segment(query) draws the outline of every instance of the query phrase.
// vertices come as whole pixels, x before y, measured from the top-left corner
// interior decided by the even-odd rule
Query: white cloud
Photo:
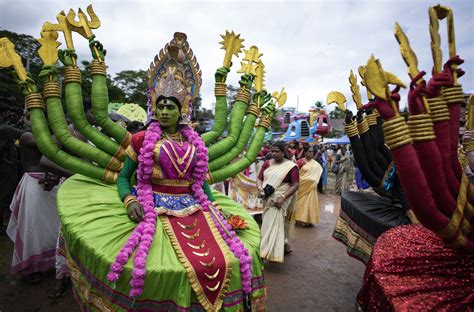
[[[350,101],[350,93],[347,79],[350,69],[356,70],[359,65],[365,64],[371,53],[380,59],[385,69],[394,73],[408,83],[406,67],[400,55],[398,45],[393,34],[394,25],[397,20],[406,32],[418,58],[420,70],[431,71],[432,62],[430,46],[428,7],[439,1],[258,1],[97,1],[92,4],[103,25],[95,33],[108,50],[107,63],[111,74],[128,69],[146,69],[156,53],[170,40],[175,31],[185,32],[203,70],[203,82],[202,93],[204,104],[209,107],[213,101],[213,72],[222,64],[223,52],[218,43],[220,39],[219,35],[227,29],[240,33],[246,47],[257,45],[264,54],[267,76],[266,86],[272,91],[285,87],[288,93],[288,106],[295,106],[299,95],[299,110],[305,110],[317,100],[325,100],[327,92],[339,89]],[[55,22],[55,15],[61,10],[87,6],[88,1],[76,1],[67,4],[63,1],[18,1],[0,0],[0,27],[16,32],[37,36],[44,21]],[[462,67],[467,74],[460,80],[466,91],[474,92],[474,47],[473,43],[474,19],[474,1],[444,1],[444,5],[450,6],[454,11],[457,51],[466,61]],[[85,40],[75,36],[76,47],[81,58],[90,58]],[[239,78],[237,74],[239,60],[233,59],[234,64],[228,83],[237,84]],[[441,22],[444,61],[447,54],[446,44],[445,23]]]

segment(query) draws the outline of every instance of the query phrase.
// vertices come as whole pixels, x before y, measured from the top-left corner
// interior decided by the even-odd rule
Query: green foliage
[[[338,107],[336,107],[335,110],[334,110],[329,113],[329,117],[332,119],[341,119],[345,118],[345,113]]]
[[[147,76],[147,72],[144,70],[125,70],[116,74],[113,80],[113,86],[119,88],[123,93],[125,98],[124,102],[131,103],[136,103],[143,107],[147,106],[146,105],[147,99],[146,93],[148,77]]]
[[[25,67],[32,75],[32,77],[36,78],[42,67],[42,62],[37,53],[40,46],[39,42],[31,36],[23,34],[19,34],[5,30],[0,30],[0,37],[5,37],[11,40],[16,45],[16,50],[21,57]],[[0,68],[0,100],[6,104],[19,107],[24,107],[24,96],[21,92],[19,87],[12,75],[13,67],[9,68]]]
[[[314,104],[315,107],[318,108],[324,108],[324,105],[322,101],[316,101]]]

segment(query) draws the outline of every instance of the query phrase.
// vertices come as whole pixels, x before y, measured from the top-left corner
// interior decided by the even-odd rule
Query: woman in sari
[[[285,143],[280,141],[274,143],[271,148],[273,159],[265,162],[261,170],[257,180],[257,185],[260,197],[264,198],[264,207],[261,231],[262,239],[261,241],[260,252],[261,257],[269,261],[283,263],[285,253],[291,253],[292,251],[288,243],[288,239],[290,235],[292,221],[294,220],[293,201],[293,196],[298,189],[299,179],[299,175],[297,165],[285,157]]]
[[[317,186],[323,170],[320,164],[313,159],[314,151],[306,142],[304,149],[305,157],[296,161],[296,163],[300,170],[300,179],[298,191],[296,195],[295,210],[295,215],[296,225],[300,227],[313,227],[313,224],[317,224],[319,220],[318,217],[318,201]]]
[[[336,183],[335,188],[336,194],[341,194],[342,190],[346,190],[348,185],[347,180],[347,176],[349,164],[349,160],[346,152],[345,147],[341,147],[337,152],[335,164],[339,165],[339,169],[336,175]]]

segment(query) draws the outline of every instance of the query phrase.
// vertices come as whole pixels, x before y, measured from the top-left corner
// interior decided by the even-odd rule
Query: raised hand
[[[217,69],[215,73],[215,81],[218,82],[222,82],[222,83],[226,82],[227,75],[230,71],[230,67],[221,67]]]
[[[58,55],[59,59],[64,66],[74,66],[75,64],[75,60],[77,59],[77,55],[74,49],[63,49],[65,50],[60,50],[58,51]]]
[[[422,71],[411,80],[409,93],[408,96],[408,102],[410,114],[416,115],[426,113],[424,105],[422,100],[422,96],[427,94],[426,82],[423,80],[417,84],[417,83],[427,72]]]
[[[96,59],[104,60],[105,57],[107,52],[103,47],[103,45],[97,40],[95,40],[95,35],[92,35],[89,39],[89,45],[93,58]]]
[[[253,82],[254,76],[250,74],[245,74],[243,75],[242,75],[240,80],[239,83],[240,87],[243,88],[251,89],[252,84]]]
[[[353,118],[353,114],[350,110],[346,109],[345,114],[345,123],[348,124],[352,122]]]

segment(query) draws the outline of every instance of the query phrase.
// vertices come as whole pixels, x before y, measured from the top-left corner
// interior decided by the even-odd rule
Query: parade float
[[[212,129],[200,137],[189,126],[192,99],[200,91],[202,71],[184,33],[175,33],[154,58],[148,70],[148,100],[149,117],[146,130],[132,135],[111,120],[108,114],[108,92],[106,82],[105,50],[92,31],[100,26],[100,19],[89,5],[87,12],[70,10],[66,15],[62,10],[56,17],[57,23],[45,23],[41,31],[39,55],[44,63],[39,85],[25,70],[13,44],[6,38],[0,38],[0,67],[14,67],[15,75],[25,96],[25,105],[31,117],[32,129],[39,149],[47,158],[76,174],[64,182],[59,190],[57,202],[73,285],[74,293],[82,310],[151,310],[236,311],[249,310],[262,311],[266,309],[266,289],[263,274],[263,266],[259,255],[260,233],[258,226],[246,211],[229,198],[210,190],[209,185],[237,175],[255,161],[271,122],[276,103],[281,100],[282,94],[277,92],[272,95],[264,90],[264,68],[260,52],[256,46],[250,46],[242,60],[240,86],[234,103],[226,103],[226,79],[232,64],[231,59],[242,52],[244,39],[230,31],[222,36],[221,46],[225,51],[223,66],[215,72],[215,123]],[[82,80],[72,35],[73,31],[87,39],[93,59],[90,68],[92,79],[91,100],[93,113],[100,131],[90,125],[85,117],[81,87]],[[61,102],[62,96],[66,105],[66,114],[91,144],[80,141],[70,134]],[[64,80],[58,76],[58,57],[65,69]],[[66,47],[60,51],[59,32],[64,36]],[[219,139],[225,130],[229,133],[225,139]],[[171,112],[179,108],[179,117]],[[171,121],[171,116],[178,117],[178,122]],[[228,107],[232,104],[228,123]]]
[[[399,25],[395,24],[395,36],[400,46],[400,52],[407,66],[411,81],[408,96],[408,119],[401,115],[398,106],[400,81],[384,70],[379,60],[372,56],[362,69],[363,83],[373,96],[369,103],[361,106],[357,118],[348,113],[346,130],[352,142],[362,141],[360,149],[369,163],[369,153],[363,143],[361,132],[369,132],[360,111],[366,115],[366,120],[375,113],[374,123],[381,123],[383,141],[390,150],[390,158],[385,158],[385,162],[392,161],[400,188],[407,206],[414,215],[413,224],[393,226],[378,237],[375,245],[370,245],[370,259],[367,264],[363,285],[358,295],[357,302],[359,308],[364,311],[425,310],[467,311],[474,306],[474,236],[472,225],[474,221],[474,188],[463,171],[459,159],[463,159],[463,164],[470,169],[469,160],[458,153],[460,113],[464,95],[458,79],[464,72],[457,67],[463,62],[456,53],[453,11],[448,7],[437,5],[429,9],[431,45],[434,64],[431,77],[427,83],[423,78],[426,73],[418,69],[418,61],[406,35]],[[387,168],[380,162],[385,153],[381,149],[379,154],[373,147],[370,169],[363,172],[368,182],[382,195],[385,191],[387,169],[381,181],[379,169]],[[439,21],[446,19],[449,57],[443,67],[440,44]],[[362,233],[377,224],[373,219],[368,222],[355,218],[350,220]],[[463,150],[472,150],[472,142],[468,136]],[[356,159],[358,165],[364,166],[363,159]],[[381,204],[376,210],[383,212],[385,207]],[[335,237],[340,232],[336,224]],[[390,84],[395,85],[395,89],[390,89]],[[472,124],[466,127],[472,129]]]

